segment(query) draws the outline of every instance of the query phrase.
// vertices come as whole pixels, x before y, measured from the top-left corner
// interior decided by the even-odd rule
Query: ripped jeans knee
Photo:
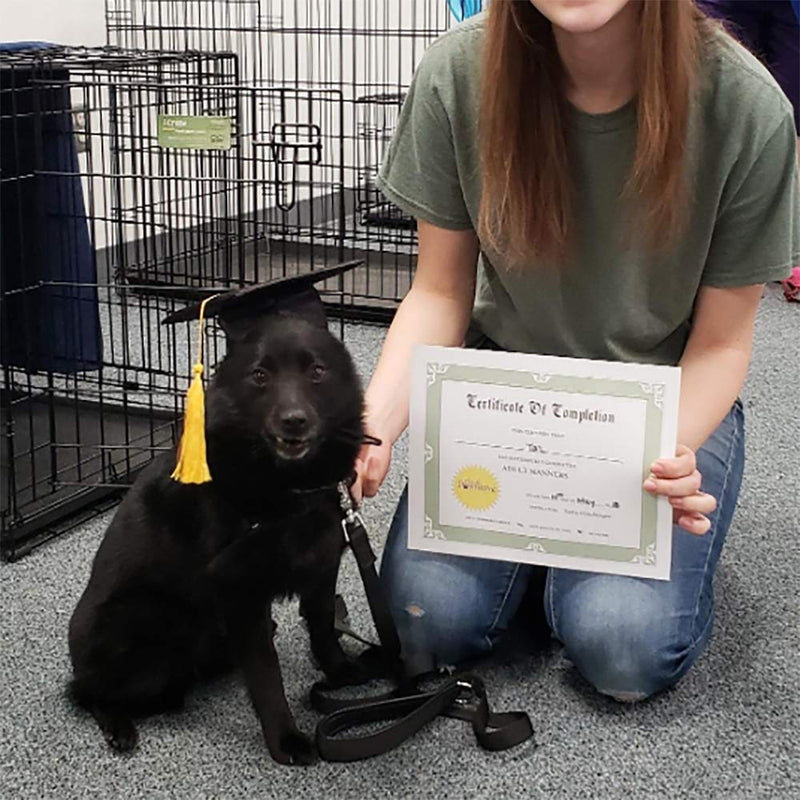
[[[492,641],[487,635],[486,625],[476,625],[476,620],[451,609],[447,612],[436,606],[432,609],[421,601],[410,600],[401,607],[392,609],[402,646],[402,655],[408,671],[412,674],[421,674],[438,670],[451,668],[460,663],[482,655],[491,649]]]
[[[524,596],[530,569],[524,565],[411,550],[407,547],[408,499],[405,491],[400,499],[383,554],[380,571],[381,579],[400,637],[406,664],[412,663],[414,673],[422,673],[471,660],[488,652],[502,634]]]

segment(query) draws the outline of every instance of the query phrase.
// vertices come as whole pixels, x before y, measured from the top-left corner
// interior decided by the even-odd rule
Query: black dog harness
[[[360,658],[374,676],[388,676],[398,685],[395,690],[381,695],[357,699],[333,698],[329,693],[335,688],[323,681],[313,685],[311,692],[311,704],[316,710],[326,714],[316,727],[316,745],[321,758],[330,761],[356,761],[385,753],[397,747],[436,717],[443,716],[469,721],[478,742],[484,749],[495,751],[505,750],[531,738],[534,730],[525,711],[495,713],[490,710],[483,681],[476,675],[468,673],[452,675],[434,691],[420,691],[421,676],[409,675],[402,658],[400,640],[375,568],[376,558],[369,542],[363,519],[354,507],[347,482],[337,484],[343,516],[342,523],[343,534],[355,557],[380,642],[380,647],[371,646]],[[336,628],[365,642],[351,631],[346,622],[346,608],[342,599],[337,596]],[[375,722],[390,722],[375,733],[339,735],[356,727]]]

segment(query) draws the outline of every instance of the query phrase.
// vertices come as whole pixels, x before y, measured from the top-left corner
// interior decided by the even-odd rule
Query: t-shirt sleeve
[[[787,277],[793,267],[800,264],[800,193],[798,177],[795,130],[788,112],[756,156],[730,175],[731,188],[729,197],[724,200],[716,221],[702,278],[702,284],[719,287],[733,287],[762,283]]]
[[[430,49],[419,66],[403,104],[396,129],[387,151],[377,179],[378,187],[388,199],[410,215],[442,228],[460,230],[473,228],[473,224],[467,209],[460,181],[450,118],[445,108],[437,83],[437,72],[445,66]]]

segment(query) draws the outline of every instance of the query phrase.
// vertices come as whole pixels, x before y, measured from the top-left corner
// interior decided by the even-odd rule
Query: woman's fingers
[[[644,481],[643,488],[648,492],[669,497],[682,497],[693,495],[699,491],[701,483],[701,475],[696,469],[684,477],[680,477],[672,479],[666,479],[655,477],[655,475],[651,475]]]
[[[696,459],[694,451],[690,448],[684,445],[679,444],[676,449],[676,455],[671,458],[661,458],[656,460],[651,466],[650,470],[655,478],[672,479],[680,478],[691,475],[696,470]]]
[[[376,495],[388,472],[390,455],[387,453],[380,452],[368,457],[364,474],[363,485],[363,492],[366,497],[372,497]]]
[[[711,526],[710,520],[702,514],[696,513],[691,513],[675,512],[674,521],[682,528],[690,533],[697,535],[702,535],[708,532]]]
[[[704,492],[697,492],[696,494],[683,497],[670,497],[669,501],[673,508],[681,512],[688,513],[711,514],[716,508],[717,502],[715,497]]]
[[[388,440],[381,437],[381,444],[375,444],[368,442],[362,445],[354,465],[356,476],[350,489],[351,495],[356,504],[360,504],[364,497],[373,497],[378,491],[387,473],[391,459],[391,446]]]
[[[351,493],[357,503],[364,497],[373,497],[378,491],[388,471],[391,459],[391,445],[385,441],[380,445],[365,445],[361,450],[355,464],[356,479],[351,489]]]
[[[710,528],[711,523],[707,515],[711,514],[716,508],[717,502],[713,496],[703,492],[684,497],[670,497],[669,501],[673,508],[673,521],[688,532],[699,535],[705,534]]]
[[[350,487],[350,493],[353,500],[356,505],[360,505],[363,495],[362,477],[364,468],[364,464],[360,456],[356,461],[354,466],[356,475],[354,480]]]
[[[696,456],[692,449],[684,445],[677,445],[675,457],[657,459],[651,466],[651,473],[644,482],[643,487],[649,493],[667,497],[673,509],[673,521],[687,532],[698,535],[704,534],[710,529],[711,523],[707,516],[715,510],[717,503],[714,497],[700,490],[702,477],[696,466]]]

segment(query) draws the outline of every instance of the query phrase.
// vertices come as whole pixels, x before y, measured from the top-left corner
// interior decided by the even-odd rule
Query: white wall
[[[0,40],[5,42],[38,40],[70,45],[102,45],[106,42],[104,12],[105,6],[104,0],[0,0]]]
[[[203,3],[175,2],[159,4],[152,0],[108,0],[108,6],[134,7],[137,24],[146,12],[150,28],[163,22],[168,33],[118,33],[111,37],[112,44],[169,48],[232,49],[240,54],[242,82],[252,82],[260,59],[269,61],[267,72],[276,83],[344,84],[344,100],[392,89],[399,81],[407,82],[429,39],[452,22],[445,0],[398,0],[393,4],[378,0],[356,0],[342,4],[317,0],[252,0],[229,5],[231,18],[221,12],[222,0]],[[344,162],[349,168],[344,182],[350,189],[364,180],[354,166],[378,165],[386,136],[367,138],[358,132],[362,113],[372,126],[387,113],[394,120],[396,108],[347,105],[340,131],[339,113],[330,99],[307,101],[300,95],[296,102],[287,101],[278,121],[319,124],[327,141],[323,166],[314,168],[315,186],[339,183],[337,138],[344,133]],[[105,45],[105,0],[0,0],[0,41],[42,40],[67,45]],[[266,148],[253,156],[250,137],[244,139],[245,179],[266,180],[267,189],[273,187],[271,162],[265,162]],[[250,121],[251,95],[243,95],[244,128],[268,132],[276,119],[277,103],[263,94],[264,106],[256,122]],[[354,32],[341,37],[257,32],[268,16],[271,24],[304,31],[317,26]],[[412,38],[363,36],[364,30],[407,30],[413,23],[428,35]],[[84,98],[77,89],[72,104],[86,104],[91,115],[108,105],[94,89],[88,89]],[[274,205],[275,198],[247,191],[240,213]],[[107,142],[97,141],[93,147],[95,172],[109,174]],[[93,229],[95,247],[108,245],[116,228],[102,224]],[[95,214],[100,218],[110,210],[105,207],[110,195],[95,181]],[[310,196],[303,186],[313,168],[302,166],[297,167],[297,202]],[[126,218],[143,205],[128,195],[128,180],[120,202]],[[217,36],[201,32],[213,20],[217,26],[230,28],[230,34]],[[192,217],[175,211],[171,221],[172,226],[193,225]],[[152,103],[143,126],[155,130],[156,105]],[[195,177],[190,159],[186,159],[186,182]],[[138,171],[125,162],[121,170],[136,176]],[[364,156],[369,149],[369,159],[356,158],[357,148]],[[99,133],[108,127],[96,125],[89,127]],[[85,168],[87,156],[82,156],[81,167]],[[181,30],[187,19],[189,32]]]

